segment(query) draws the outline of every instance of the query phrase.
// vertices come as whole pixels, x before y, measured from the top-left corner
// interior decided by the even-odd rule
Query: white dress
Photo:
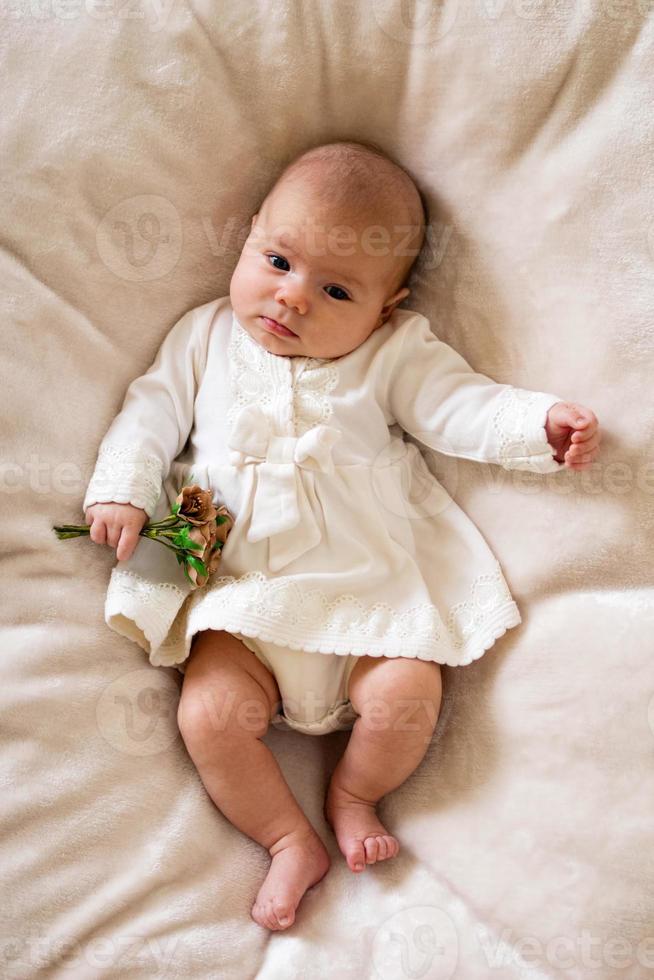
[[[218,568],[205,587],[191,591],[175,556],[160,544],[141,537],[132,558],[113,567],[106,598],[105,619],[109,627],[140,644],[153,665],[184,667],[194,633],[212,628],[306,652],[415,658],[462,666],[480,657],[506,630],[522,622],[498,562],[478,529],[431,473],[418,447],[404,438],[403,429],[438,453],[546,474],[565,468],[555,460],[544,429],[547,411],[560,397],[518,388],[476,373],[454,349],[437,339],[424,315],[400,308],[358,348],[335,360],[274,355],[255,342],[236,319],[228,295],[186,312],[166,336],[150,369],[130,384],[122,408],[103,439],[82,507],[98,502],[130,502],[156,520],[165,516],[190,470],[195,483],[212,489],[215,504],[225,504],[235,519]]]

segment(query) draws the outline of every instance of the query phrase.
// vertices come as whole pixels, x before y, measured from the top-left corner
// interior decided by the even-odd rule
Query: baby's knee
[[[202,685],[200,677],[195,677],[192,686],[185,679],[180,698],[177,714],[178,727],[189,750],[193,747],[200,751],[204,747],[210,748],[218,742],[223,743],[234,739],[259,738],[267,733],[270,710],[267,698],[255,680],[243,670],[239,673],[238,668],[225,671],[221,683],[215,683],[216,677],[212,677],[213,683]]]
[[[375,663],[365,664],[358,677],[350,688],[350,700],[366,727],[372,731],[391,730],[399,736],[403,735],[410,737],[412,733],[423,733],[436,727],[442,699],[442,683],[440,665],[432,661],[425,661],[414,658],[382,658],[375,658]]]

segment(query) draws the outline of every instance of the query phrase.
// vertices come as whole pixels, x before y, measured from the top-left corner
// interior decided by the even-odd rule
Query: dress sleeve
[[[83,510],[98,502],[128,503],[145,510],[151,519],[160,497],[163,480],[168,473],[172,462],[185,445],[192,427],[195,396],[199,379],[202,339],[197,328],[196,311],[192,309],[182,316],[167,334],[152,364],[145,374],[133,380],[127,389],[122,407],[101,442],[95,467],[83,503]]]
[[[506,469],[520,469],[543,473],[556,472],[566,467],[554,459],[555,450],[548,444],[545,428],[548,408],[562,399],[556,395],[497,383],[487,376],[475,372],[459,353],[434,335],[426,317],[418,314],[400,326],[395,360],[388,379],[388,409],[401,427],[426,445],[446,455],[499,464]]]

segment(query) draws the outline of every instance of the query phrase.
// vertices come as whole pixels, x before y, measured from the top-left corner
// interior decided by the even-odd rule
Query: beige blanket
[[[654,296],[652,21],[643,2],[491,0],[366,4],[167,1],[20,0],[3,8],[1,147],[3,386],[3,648],[0,861],[3,891],[0,973],[5,978],[357,978],[638,980],[654,972],[652,833],[654,713],[652,308]],[[290,932],[267,933],[248,914],[270,860],[263,849],[231,826],[207,797],[175,726],[180,674],[150,667],[143,651],[104,626],[103,599],[115,552],[85,540],[58,542],[52,524],[83,521],[81,503],[98,447],[131,379],[146,370],[166,332],[185,310],[225,293],[254,208],[284,161],[310,145],[338,137],[375,139],[415,175],[433,212],[430,241],[407,304],[431,317],[435,332],[479,370],[501,382],[551,392],[593,408],[605,433],[599,458],[589,472],[539,476],[428,454],[430,465],[477,525],[499,559],[524,619],[474,665],[445,669],[445,701],[434,740],[419,770],[381,804],[380,815],[401,842],[401,855],[353,876],[322,816],[322,795],[348,735],[315,738],[271,729],[266,740],[334,859],[330,873],[305,898]]]

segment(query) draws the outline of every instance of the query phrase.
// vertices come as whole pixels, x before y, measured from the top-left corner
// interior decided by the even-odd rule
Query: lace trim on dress
[[[113,629],[138,643],[149,653],[151,649],[157,649],[167,638],[171,639],[171,629],[177,613],[188,593],[173,583],[151,583],[137,573],[115,567],[112,572],[110,586],[105,609],[106,618]],[[125,620],[132,622],[138,629],[138,633],[129,627]]]
[[[452,606],[444,622],[435,606],[426,602],[402,612],[380,601],[367,607],[352,595],[343,595],[331,601],[320,589],[307,590],[290,581],[268,579],[259,571],[249,572],[237,579],[233,576],[216,576],[205,588],[193,591],[182,609],[182,593],[175,585],[150,583],[133,571],[113,569],[108,607],[114,617],[119,613],[135,621],[151,641],[151,661],[156,665],[178,664],[187,658],[192,640],[186,627],[190,620],[194,632],[206,629],[220,629],[252,635],[293,648],[325,652],[396,656],[416,656],[454,665],[468,663],[480,656],[507,628],[522,622],[498,563],[495,571],[477,576],[472,583],[468,599]]]
[[[86,492],[83,510],[94,503],[105,502],[130,503],[136,507],[144,509],[150,517],[154,512],[161,492],[163,464],[157,456],[145,452],[138,447],[116,444],[107,444],[100,448],[94,472]]]
[[[534,427],[529,425],[531,415],[537,402],[543,399],[542,394],[526,389],[509,386],[500,395],[498,408],[492,420],[492,425],[499,442],[498,462],[506,469],[524,469],[527,457],[543,454],[552,456],[552,449],[548,443],[544,426],[540,430],[541,440],[530,442],[524,434]]]
[[[234,317],[230,341],[228,347],[229,370],[232,393],[231,405],[227,414],[228,421],[232,424],[244,406],[256,403],[268,414],[275,399],[278,394],[272,374],[263,355],[267,353],[251,339]]]
[[[327,423],[334,412],[329,397],[332,390],[338,385],[339,373],[335,365],[316,358],[307,358],[293,385],[293,417],[296,434],[301,435],[316,425]]]
[[[401,612],[386,603],[379,602],[367,607],[352,594],[342,595],[331,601],[321,590],[302,587],[292,580],[269,580],[259,571],[251,571],[237,579],[232,576],[218,576],[204,595],[213,603],[224,603],[231,613],[240,611],[266,617],[272,623],[279,621],[295,629],[311,628],[327,635],[344,636],[350,631],[376,638],[419,639],[440,643],[444,638],[442,618],[434,604],[423,603]],[[446,625],[450,640],[456,647],[461,647],[472,633],[481,626],[485,618],[503,604],[512,599],[500,570],[479,576],[473,581],[469,599],[456,604],[449,612]]]
[[[232,402],[227,414],[228,422],[233,423],[243,407],[255,403],[268,414],[272,414],[274,404],[280,397],[279,380],[272,370],[272,359],[280,356],[271,354],[254,341],[234,317],[234,324],[228,349]],[[300,435],[312,428],[317,424],[326,423],[332,415],[333,410],[328,396],[338,383],[339,373],[335,365],[324,359],[295,357],[286,359],[292,364],[289,376],[292,398],[292,411],[295,434]]]

